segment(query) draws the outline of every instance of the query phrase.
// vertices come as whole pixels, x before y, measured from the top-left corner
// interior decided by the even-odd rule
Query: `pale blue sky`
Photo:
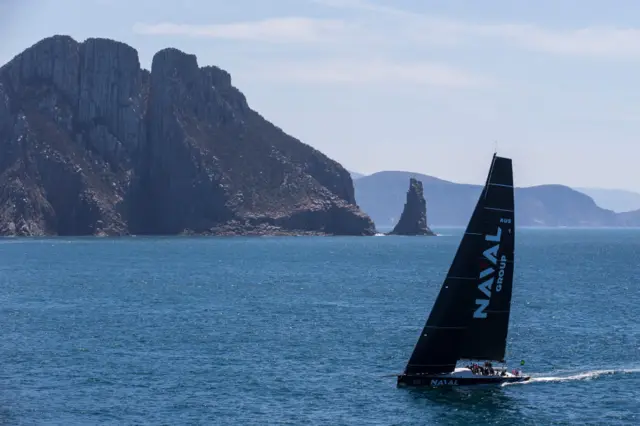
[[[231,72],[234,84],[244,92],[251,106],[287,132],[322,151],[355,172],[369,173],[381,170],[410,170],[460,182],[483,182],[496,139],[500,153],[514,158],[516,184],[561,183],[574,186],[595,186],[640,190],[640,3],[636,0],[522,0],[193,0],[0,0],[0,60],[1,64],[40,39],[55,34],[68,34],[80,41],[95,36],[122,40],[138,49],[143,66],[148,68],[154,52],[169,45],[197,55],[200,65],[215,64]]]

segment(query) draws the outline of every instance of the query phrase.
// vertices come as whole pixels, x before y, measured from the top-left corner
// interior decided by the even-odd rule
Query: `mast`
[[[453,371],[459,358],[483,359],[474,355],[494,355],[485,359],[493,359],[500,354],[504,355],[504,347],[500,350],[503,332],[506,343],[506,327],[508,323],[508,306],[511,294],[511,282],[513,270],[513,187],[511,167],[511,160],[494,154],[489,172],[484,186],[447,275],[442,285],[430,314],[405,368],[405,374],[444,373]],[[492,286],[487,299],[486,292],[492,283],[486,279],[496,276],[503,254],[507,259],[508,268],[503,273],[500,291],[496,292],[497,287]],[[494,251],[497,258],[493,276],[488,270],[486,262],[493,260]],[[482,339],[471,335],[475,332],[480,333],[493,349],[486,349]],[[488,337],[496,326],[500,329],[498,337]],[[496,228],[499,224],[503,228],[498,239]],[[494,248],[496,239],[500,240],[498,248]],[[506,319],[507,323],[503,328],[502,322]],[[511,243],[506,235],[511,235]]]

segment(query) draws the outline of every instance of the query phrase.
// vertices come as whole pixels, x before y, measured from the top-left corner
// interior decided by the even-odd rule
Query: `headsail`
[[[493,359],[500,354],[504,355],[504,344],[508,322],[513,266],[513,188],[511,160],[494,155],[486,182],[450,268],[405,370],[405,374],[428,373],[441,373],[454,371],[458,358]],[[484,255],[494,254],[498,260],[494,271],[498,271],[503,254],[507,260],[507,266],[504,270],[500,291],[496,291],[497,287],[492,287],[487,300],[485,292],[490,284],[484,281],[489,277]],[[498,224],[503,226],[498,249],[493,248],[497,228]],[[478,358],[476,354],[485,354],[491,356]],[[470,338],[471,333],[478,333],[477,337]],[[483,318],[473,318],[474,314]]]

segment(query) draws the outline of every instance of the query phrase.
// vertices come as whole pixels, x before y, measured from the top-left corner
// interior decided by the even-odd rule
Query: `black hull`
[[[510,383],[525,382],[530,380],[530,376],[482,376],[480,375],[472,377],[444,377],[441,375],[399,375],[397,379],[397,387],[411,387],[432,388],[451,387],[477,385],[498,385],[504,383]]]

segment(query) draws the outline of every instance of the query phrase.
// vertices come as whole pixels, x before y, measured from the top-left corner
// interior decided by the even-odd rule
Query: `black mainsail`
[[[514,268],[515,227],[513,176],[511,159],[495,156],[485,191],[483,207],[484,217],[478,230],[481,235],[479,239],[482,247],[482,253],[478,261],[480,272],[474,292],[475,296],[473,310],[460,355],[460,359],[487,360],[504,362],[511,304]]]
[[[426,323],[405,369],[407,375],[416,374],[445,373],[454,371],[458,359],[488,360],[503,361],[505,353],[512,291],[514,243],[515,232],[514,221],[513,173],[511,159],[494,155],[487,179],[458,249]]]

